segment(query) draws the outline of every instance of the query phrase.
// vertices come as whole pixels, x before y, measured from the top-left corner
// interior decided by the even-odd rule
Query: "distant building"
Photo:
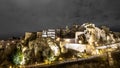
[[[69,43],[64,45],[65,47],[65,48],[74,50],[80,52],[85,52],[86,48],[86,45],[84,44],[77,44],[73,43]]]
[[[55,35],[56,35],[55,29],[50,29],[46,30],[43,30],[42,33],[42,37],[50,37],[54,39],[55,39]]]
[[[77,45],[78,41],[78,36],[85,33],[83,32],[75,32],[75,38],[63,38],[64,41],[68,43],[76,43]]]
[[[47,37],[47,32],[48,31],[44,30],[42,32],[42,37]]]

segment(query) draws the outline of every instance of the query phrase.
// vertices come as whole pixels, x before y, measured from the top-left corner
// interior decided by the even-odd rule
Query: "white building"
[[[42,35],[42,37],[51,37],[51,38],[55,39],[55,34],[56,36],[55,29],[49,29],[47,30],[43,30]]]

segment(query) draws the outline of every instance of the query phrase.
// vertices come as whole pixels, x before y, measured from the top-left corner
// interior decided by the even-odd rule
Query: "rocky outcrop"
[[[40,62],[50,63],[55,61],[62,57],[63,58],[65,57],[61,54],[68,55],[69,50],[66,48],[69,48],[73,49],[69,52],[73,52],[70,55],[71,59],[74,56],[73,53],[77,54],[75,55],[79,54],[79,56],[83,54],[87,54],[94,55],[96,51],[97,48],[99,48],[99,46],[114,44],[118,42],[120,42],[120,33],[118,32],[114,32],[110,31],[108,27],[103,26],[100,28],[95,26],[95,24],[90,23],[86,23],[82,25],[73,25],[71,28],[67,27],[64,29],[59,30],[59,34],[57,31],[56,33],[60,35],[55,37],[59,37],[60,38],[53,39],[49,37],[42,37],[42,32],[26,32],[24,37],[20,39],[15,39],[3,41],[2,39],[0,42],[0,61],[1,59],[0,64],[3,65],[12,64],[21,65],[37,63],[37,62],[42,63]],[[75,38],[75,33],[80,31],[83,34],[78,35],[78,37],[77,41],[76,46],[74,44],[70,45],[70,40],[69,43],[64,41],[65,38]],[[84,44],[85,45],[84,50],[79,47]],[[65,46],[66,44],[67,46],[67,47]],[[68,46],[71,45],[71,46],[70,47]],[[77,47],[79,48],[74,48]],[[73,51],[76,50],[75,52]],[[82,52],[80,51],[82,50]]]

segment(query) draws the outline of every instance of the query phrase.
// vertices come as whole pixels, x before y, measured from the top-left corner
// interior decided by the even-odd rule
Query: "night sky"
[[[106,25],[110,27],[112,31],[120,31],[119,28],[120,30],[120,0],[0,0],[0,39],[3,39],[8,38],[14,36],[22,36],[26,31],[35,32],[43,29],[52,28],[57,28],[64,27],[67,25],[72,25],[73,23],[80,24],[84,23],[85,22],[90,21],[96,24],[97,26],[102,25]]]

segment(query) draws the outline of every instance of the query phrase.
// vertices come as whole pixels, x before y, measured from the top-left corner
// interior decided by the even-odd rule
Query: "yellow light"
[[[9,67],[10,68],[12,68],[11,64]]]
[[[69,43],[70,41],[70,39],[65,39],[65,42]]]
[[[63,61],[63,58],[61,57],[60,56],[59,61]]]
[[[59,36],[57,39],[56,37],[56,41],[60,41],[60,40]]]

